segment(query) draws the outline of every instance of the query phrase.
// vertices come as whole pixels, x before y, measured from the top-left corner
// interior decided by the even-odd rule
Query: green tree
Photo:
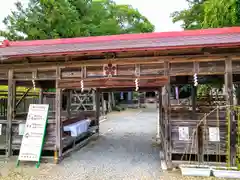
[[[184,10],[173,12],[171,15],[173,22],[177,22],[182,21],[182,27],[185,29],[193,29],[210,28],[214,28],[230,26],[235,26],[239,25],[240,19],[240,0],[186,0],[189,4],[189,8]]]
[[[207,0],[185,0],[187,1],[189,6],[188,9],[185,9],[180,11],[176,11],[171,14],[172,19],[174,23],[177,22],[182,22],[182,28],[185,29],[199,29],[202,27],[202,23],[204,19],[204,2]]]
[[[237,26],[239,21],[238,12],[240,10],[237,5],[237,4],[239,0],[209,0],[204,2],[204,10],[203,15],[204,13],[204,19],[202,23],[202,27],[205,28],[217,28],[222,27]]]
[[[0,32],[0,35],[5,37],[10,40],[29,39],[27,40],[38,39],[43,39],[64,38],[86,36],[108,35],[128,33],[150,32],[154,31],[154,26],[149,22],[147,18],[142,15],[130,5],[118,5],[111,0],[45,0],[31,0],[26,8],[19,2],[16,3],[16,11],[12,11],[3,21],[6,26],[6,30]]]

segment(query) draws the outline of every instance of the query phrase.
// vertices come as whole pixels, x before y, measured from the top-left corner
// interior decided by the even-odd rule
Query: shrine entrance
[[[211,152],[212,144],[204,148],[202,141],[206,136],[202,134],[190,137],[190,133],[201,126],[202,118],[214,108],[204,105],[198,105],[197,88],[199,84],[203,84],[212,77],[219,80],[224,76],[224,81],[226,105],[233,106],[233,83],[239,83],[240,58],[239,53],[239,41],[240,27],[229,28],[198,30],[179,32],[136,34],[97,37],[75,38],[56,40],[47,40],[14,42],[4,41],[0,48],[0,56],[2,60],[0,68],[0,85],[8,85],[7,100],[7,106],[3,107],[3,116],[0,121],[1,136],[6,140],[0,147],[4,148],[7,157],[12,156],[12,150],[19,150],[21,142],[20,124],[25,124],[27,113],[18,111],[16,107],[20,101],[16,101],[16,86],[22,86],[34,89],[40,104],[51,104],[46,135],[46,144],[42,150],[54,151],[54,160],[59,161],[74,149],[87,143],[88,140],[99,135],[99,128],[101,113],[101,108],[105,106],[103,93],[108,93],[109,99],[114,99],[110,92],[122,92],[126,91],[145,92],[153,91],[157,92],[158,111],[157,137],[161,140],[164,157],[169,167],[176,161],[183,160],[176,157],[186,154],[190,156],[195,153],[198,162],[205,162],[204,157],[206,152]],[[236,143],[237,131],[232,131],[231,137],[230,158],[232,165],[236,154]],[[51,96],[53,103],[49,103],[49,99],[43,89],[55,89]],[[193,151],[184,149],[191,143],[191,137],[197,145]],[[188,138],[179,138],[181,135],[179,127],[183,125]],[[81,126],[87,127],[82,131],[75,134],[70,131],[75,128],[79,130]],[[170,97],[174,86],[176,93],[176,99]],[[226,128],[220,124],[220,133],[225,133]],[[236,129],[236,123],[231,119],[230,126]],[[185,96],[184,100],[179,99],[180,90]],[[220,145],[221,152],[226,152],[225,146]],[[114,106],[114,102],[108,102],[108,107]],[[23,93],[21,99],[25,98],[27,93]],[[189,89],[185,94],[183,89]],[[215,123],[215,117],[210,121]],[[225,138],[222,143],[227,143]],[[217,142],[211,142],[215,146]]]

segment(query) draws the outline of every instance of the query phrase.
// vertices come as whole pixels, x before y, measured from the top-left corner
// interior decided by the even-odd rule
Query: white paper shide
[[[47,119],[49,105],[47,104],[32,104],[29,106],[29,110],[26,122],[26,124],[21,127],[23,132],[20,133],[23,134],[23,137],[20,151],[18,160],[23,161],[37,161],[40,159],[42,143],[43,141],[45,131]]]
[[[218,127],[209,127],[209,141],[214,142],[220,142],[220,131]]]
[[[189,127],[179,127],[179,140],[182,141],[188,141],[189,139]]]

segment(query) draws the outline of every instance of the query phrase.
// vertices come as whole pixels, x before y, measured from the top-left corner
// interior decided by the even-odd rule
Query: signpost
[[[49,105],[47,104],[30,104],[27,118],[24,131],[20,150],[19,155],[17,162],[17,166],[19,166],[19,162],[22,161],[30,161],[37,162],[36,167],[38,168],[40,164],[41,153],[42,151],[45,134],[46,130],[47,120]]]

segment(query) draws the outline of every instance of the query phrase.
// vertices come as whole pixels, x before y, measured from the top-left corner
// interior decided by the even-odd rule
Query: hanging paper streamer
[[[85,91],[84,90],[84,84],[82,79],[81,81],[81,92]]]
[[[136,77],[135,82],[135,91],[138,91],[139,87],[139,81]]]
[[[198,84],[198,80],[196,72],[194,75],[194,86],[197,86]]]
[[[120,94],[120,99],[123,100],[124,99],[124,95],[122,91]]]

